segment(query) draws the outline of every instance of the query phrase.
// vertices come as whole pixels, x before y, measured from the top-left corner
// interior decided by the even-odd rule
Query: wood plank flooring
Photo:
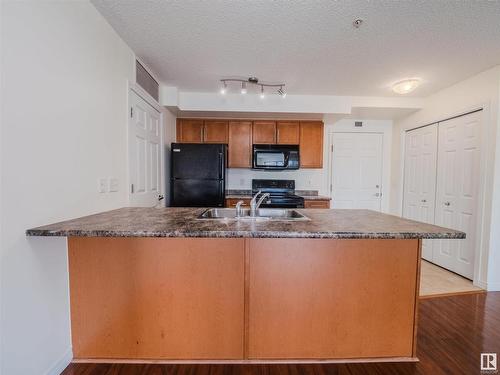
[[[456,293],[479,292],[484,290],[473,285],[471,281],[459,275],[447,270],[427,261],[422,260],[421,265],[420,292],[420,297],[425,297],[437,295],[443,295]]]
[[[417,352],[420,362],[414,363],[321,364],[265,365],[179,365],[125,364],[71,364],[62,375],[236,375],[359,375],[363,374],[384,375],[409,375],[480,374],[480,352],[498,353],[500,357],[500,291],[476,294],[433,298],[421,300],[419,314],[418,348]]]

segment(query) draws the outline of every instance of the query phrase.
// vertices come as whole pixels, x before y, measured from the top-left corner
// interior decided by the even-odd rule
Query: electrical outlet
[[[105,178],[102,178],[98,179],[98,192],[101,193],[106,193],[107,191],[107,179]]]
[[[119,182],[117,178],[111,177],[109,179],[109,192],[118,192],[119,190]]]

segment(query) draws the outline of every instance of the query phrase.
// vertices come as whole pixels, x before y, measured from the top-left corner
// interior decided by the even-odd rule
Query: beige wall
[[[399,216],[402,212],[402,193],[404,149],[404,131],[410,129],[435,122],[479,108],[483,108],[483,136],[484,154],[481,175],[484,194],[482,198],[483,206],[483,228],[482,239],[476,282],[481,286],[494,290],[500,290],[500,229],[500,174],[500,118],[499,114],[500,74],[500,65],[427,97],[424,102],[423,109],[395,122],[393,132],[393,147],[390,211]]]
[[[3,46],[2,93],[3,98],[1,152],[1,299],[1,373],[12,375],[59,374],[72,357],[70,333],[66,238],[27,238],[23,232],[31,227],[124,206],[128,204],[127,166],[128,81],[134,81],[134,54],[88,1],[56,2],[30,1],[26,2],[2,2],[2,42]],[[118,178],[120,191],[116,193],[98,193],[97,180],[112,176]],[[172,114],[166,113],[164,119],[174,128]]]

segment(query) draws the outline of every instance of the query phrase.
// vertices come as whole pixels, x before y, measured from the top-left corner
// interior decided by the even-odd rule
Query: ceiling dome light
[[[411,92],[417,88],[420,84],[421,83],[420,79],[407,79],[395,83],[394,85],[393,83],[392,89],[395,93],[400,94],[407,94]]]
[[[263,99],[265,98],[264,86],[261,86],[261,91],[260,98]]]
[[[241,94],[246,94],[247,92],[246,82],[242,82],[241,87]]]
[[[224,80],[223,83],[223,84],[220,89],[220,93],[221,95],[225,95],[227,91],[227,84]]]

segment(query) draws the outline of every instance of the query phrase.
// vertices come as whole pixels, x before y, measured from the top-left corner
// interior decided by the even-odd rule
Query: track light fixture
[[[241,91],[240,89],[241,94],[247,94],[248,90],[247,89],[247,84],[260,86],[261,90],[260,94],[260,98],[263,99],[265,98],[265,87],[278,88],[276,93],[283,98],[287,97],[284,88],[285,84],[283,83],[276,84],[264,83],[259,82],[258,78],[254,77],[249,77],[248,79],[234,78],[229,78],[221,79],[221,86],[220,93],[223,95],[227,93],[228,87],[227,83],[236,82],[241,84]]]
[[[222,82],[222,85],[220,89],[220,93],[223,95],[225,95],[227,91],[227,86],[226,82]]]

